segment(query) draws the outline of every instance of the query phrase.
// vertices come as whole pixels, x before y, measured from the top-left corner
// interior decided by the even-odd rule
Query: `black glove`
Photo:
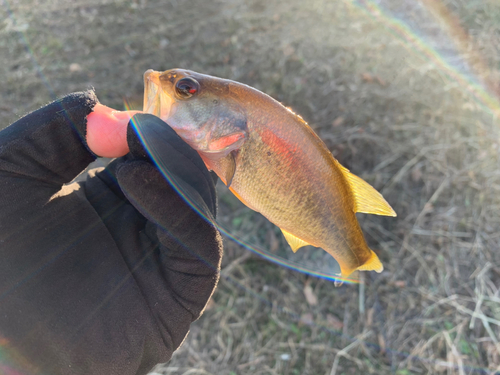
[[[145,158],[155,164],[164,177],[196,211],[200,212],[202,216],[214,219],[216,215],[217,200],[215,190],[216,174],[210,174],[199,155],[186,143],[164,122],[155,116],[146,114],[139,114],[134,116],[128,127],[127,138],[132,157],[136,159]],[[119,172],[123,177],[119,179],[121,185],[125,184],[129,166],[126,172]]]
[[[151,155],[203,215],[194,210],[150,162],[147,153],[129,128],[130,154],[115,161],[106,169],[91,173],[85,182],[68,184],[95,158],[84,143],[86,118],[97,101],[92,91],[68,96],[28,115],[0,133],[0,346],[3,352],[0,358],[0,373],[14,369],[24,374],[144,374],[157,363],[167,361],[186,336],[190,323],[200,316],[217,283],[222,252],[222,240],[213,222],[216,206],[214,185],[199,156],[182,142],[162,120],[147,115],[137,116],[136,129],[140,129],[146,145],[153,129],[160,142],[149,142],[161,151]],[[172,145],[179,152],[173,157],[169,150]]]

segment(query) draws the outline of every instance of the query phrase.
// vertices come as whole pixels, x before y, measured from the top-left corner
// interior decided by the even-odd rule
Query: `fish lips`
[[[174,101],[162,88],[160,80],[161,72],[150,69],[144,73],[144,84],[145,88],[144,93],[143,111],[155,115],[165,121],[172,115],[172,112]]]

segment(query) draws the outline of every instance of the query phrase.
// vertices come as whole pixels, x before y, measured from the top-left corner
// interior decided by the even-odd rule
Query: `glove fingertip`
[[[140,135],[137,132],[138,126],[137,128],[138,115],[135,115],[129,122],[127,126],[127,141],[130,151],[131,155],[137,158],[144,159],[148,159],[149,156],[144,147],[140,139]]]

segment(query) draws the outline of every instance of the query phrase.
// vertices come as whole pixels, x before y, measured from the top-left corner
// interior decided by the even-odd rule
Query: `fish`
[[[383,272],[383,266],[375,252],[368,247],[356,216],[356,212],[389,216],[397,216],[395,212],[379,192],[361,178],[353,174],[339,163],[319,137],[301,117],[268,95],[243,83],[180,69],[173,69],[162,72],[147,70],[144,75],[144,111],[160,117],[187,143],[198,152],[208,169],[215,172],[237,198],[251,209],[258,212],[280,228],[293,253],[306,244],[321,248],[334,257],[340,266],[341,276],[346,279],[354,270]]]

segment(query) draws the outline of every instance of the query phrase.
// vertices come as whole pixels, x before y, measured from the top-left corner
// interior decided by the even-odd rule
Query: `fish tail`
[[[352,268],[342,262],[339,263],[341,270],[341,277],[346,278],[350,276],[354,271],[375,271],[380,274],[384,269],[383,265],[376,254],[372,250],[368,248],[370,255],[368,260],[362,265],[356,268]]]
[[[371,255],[370,253],[370,258],[362,265],[357,268],[357,270],[364,271],[376,271],[377,273],[381,273],[384,269],[383,265],[376,254],[370,249]]]

